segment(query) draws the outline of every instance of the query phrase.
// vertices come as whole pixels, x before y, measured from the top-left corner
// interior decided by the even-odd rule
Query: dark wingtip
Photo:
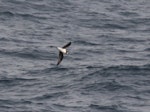
[[[63,45],[63,48],[66,48],[70,46],[71,44],[71,42],[67,43],[64,47]]]
[[[63,53],[61,52],[59,52],[59,55],[57,65],[59,65],[63,59]]]

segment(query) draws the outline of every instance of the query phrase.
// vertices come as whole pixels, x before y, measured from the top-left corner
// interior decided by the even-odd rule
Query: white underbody
[[[63,48],[59,47],[57,47],[58,50],[65,54],[67,53],[67,50]]]

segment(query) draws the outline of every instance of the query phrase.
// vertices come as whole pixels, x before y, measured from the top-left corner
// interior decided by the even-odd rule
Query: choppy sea
[[[0,0],[0,112],[150,112],[150,0]],[[49,46],[62,46],[71,41],[72,45],[68,48],[69,54],[64,56],[62,63],[58,66],[56,65],[58,56],[58,50]]]

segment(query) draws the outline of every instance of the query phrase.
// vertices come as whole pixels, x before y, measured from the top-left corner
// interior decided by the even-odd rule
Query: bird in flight
[[[68,52],[66,48],[70,46],[71,44],[71,42],[68,43],[62,47],[57,47],[57,48],[59,51],[59,55],[57,65],[59,65],[63,59],[63,55],[66,54],[68,54]]]

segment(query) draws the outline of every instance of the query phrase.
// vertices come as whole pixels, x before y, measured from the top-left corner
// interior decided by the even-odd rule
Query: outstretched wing
[[[61,52],[59,52],[59,56],[57,64],[58,66],[60,64],[63,58],[63,53]]]
[[[61,48],[66,48],[70,46],[71,44],[71,42],[68,43],[64,46]]]

